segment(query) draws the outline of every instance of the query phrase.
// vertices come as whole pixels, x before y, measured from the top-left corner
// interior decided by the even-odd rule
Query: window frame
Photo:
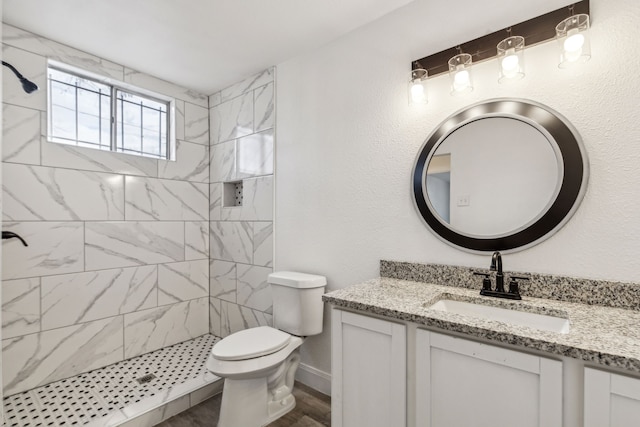
[[[75,140],[69,139],[69,145],[81,148],[93,149],[99,152],[108,152],[116,154],[121,154],[158,160],[175,161],[176,154],[175,113],[175,98],[161,94],[108,77],[53,60],[48,60],[47,65],[47,143],[66,144],[65,142],[58,142],[66,138],[53,136],[52,104],[51,83],[49,76],[49,68],[86,80],[108,86],[110,90],[110,140],[108,145],[109,149],[102,149],[106,144],[101,145],[95,144],[95,147],[86,147],[78,145],[79,139],[76,131],[75,145],[71,143]],[[166,157],[150,155],[146,155],[143,151],[135,152],[124,150],[118,150],[118,132],[118,92],[134,95],[148,100],[166,105]]]

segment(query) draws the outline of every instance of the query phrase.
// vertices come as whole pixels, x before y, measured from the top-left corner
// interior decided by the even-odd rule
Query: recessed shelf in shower
[[[236,181],[234,182],[225,182],[223,185],[223,207],[237,207],[242,206],[243,202],[243,181]]]

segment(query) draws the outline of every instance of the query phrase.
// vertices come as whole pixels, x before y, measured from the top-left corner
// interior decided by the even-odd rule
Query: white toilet
[[[295,407],[295,399],[292,393],[295,373],[300,362],[299,349],[306,336],[322,333],[323,311],[322,297],[327,279],[323,276],[284,271],[270,274],[268,280],[272,287],[273,303],[273,327],[261,326],[240,331],[230,335],[214,345],[206,367],[213,373],[225,379],[218,427],[261,427],[277,419]]]

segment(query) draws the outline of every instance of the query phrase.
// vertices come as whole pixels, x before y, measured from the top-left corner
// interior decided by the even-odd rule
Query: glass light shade
[[[556,34],[560,49],[560,53],[559,68],[565,68],[580,63],[586,62],[591,56],[589,30],[590,26],[588,14],[578,14],[565,19],[556,26]]]
[[[471,70],[472,62],[472,55],[465,53],[452,57],[448,62],[450,78],[451,78],[451,94],[459,94],[472,91],[473,87]]]
[[[426,69],[416,69],[411,72],[408,87],[409,105],[425,104],[428,102],[427,95],[427,88],[426,83],[428,75]]]
[[[501,83],[520,79],[525,76],[524,67],[524,50],[525,44],[524,37],[520,36],[512,36],[501,41],[497,46],[497,56],[499,68],[499,76],[498,81]]]

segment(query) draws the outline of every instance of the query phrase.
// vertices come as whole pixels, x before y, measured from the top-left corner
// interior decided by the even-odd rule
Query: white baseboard
[[[296,373],[296,380],[326,395],[331,395],[331,375],[325,372],[308,365],[301,363]]]

